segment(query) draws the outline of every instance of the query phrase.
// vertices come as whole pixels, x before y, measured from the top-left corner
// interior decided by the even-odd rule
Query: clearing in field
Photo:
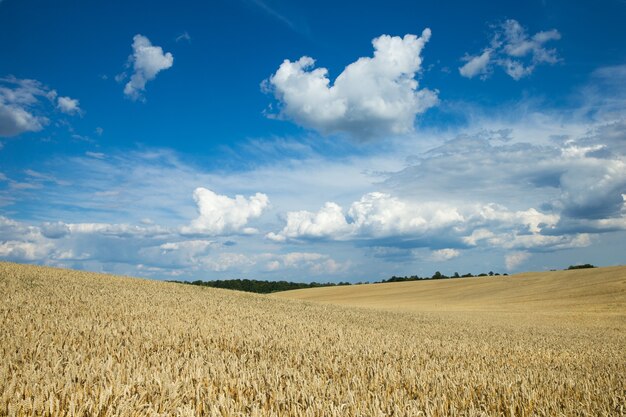
[[[450,281],[397,283],[304,290],[268,296],[52,268],[0,263],[0,415],[14,416],[510,416],[620,416],[626,414],[626,267]]]

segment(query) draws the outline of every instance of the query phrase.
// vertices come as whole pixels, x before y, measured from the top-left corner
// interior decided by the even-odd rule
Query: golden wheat
[[[623,310],[568,322],[563,315],[541,322],[543,315],[491,312],[394,312],[328,305],[236,292],[57,269],[0,263],[0,415],[15,416],[533,416],[617,416],[626,414],[626,327]]]

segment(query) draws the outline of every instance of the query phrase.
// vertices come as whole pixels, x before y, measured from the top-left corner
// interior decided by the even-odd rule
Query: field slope
[[[381,286],[350,287],[357,295],[345,293],[331,301],[372,306],[370,288],[405,288],[396,295],[387,294],[382,309],[360,308],[108,275],[0,262],[0,416],[434,416],[623,416],[626,412],[626,323],[624,319],[623,270],[617,269],[596,285],[595,279],[573,274],[587,290],[568,290],[569,297],[586,301],[590,293],[596,301],[571,313],[563,305],[550,309],[566,296],[547,298],[541,291],[501,289],[501,302],[480,302],[481,290],[470,285],[486,285],[493,297],[501,283],[485,280]],[[426,289],[442,286],[428,296],[422,292],[422,311],[387,310],[391,301],[413,305],[399,296]],[[469,286],[464,296],[462,287],[443,295],[444,286]],[[519,282],[533,282],[531,277],[511,277]],[[326,301],[331,293],[308,290],[312,294],[323,294]],[[522,307],[526,303],[535,303],[533,308]],[[515,303],[515,312],[506,310]]]
[[[288,291],[275,294],[279,297],[344,305],[410,311],[481,311],[549,313],[618,314],[624,316],[626,312],[626,266],[520,274],[512,276],[505,276],[436,280],[400,282],[342,287],[330,287]]]

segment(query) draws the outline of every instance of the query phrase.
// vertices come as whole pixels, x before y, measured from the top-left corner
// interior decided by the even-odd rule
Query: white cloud
[[[53,245],[46,241],[40,232],[39,228],[15,221],[0,215],[0,257],[7,260],[19,262],[41,260],[48,256],[53,249]]]
[[[421,130],[406,138],[361,144],[357,153],[348,142],[313,136],[307,139],[263,138],[215,157],[235,158],[236,171],[207,171],[187,163],[173,151],[160,149],[93,154],[31,162],[31,170],[7,171],[4,190],[0,190],[0,204],[7,206],[6,213],[23,206],[30,218],[51,222],[37,227],[23,223],[0,230],[4,254],[34,262],[163,278],[173,275],[198,279],[238,276],[304,280],[316,274],[353,279],[385,279],[391,274],[432,275],[435,260],[461,253],[446,264],[456,270],[504,269],[507,254],[527,253],[529,257],[516,268],[533,269],[573,264],[572,258],[603,265],[621,262],[615,250],[626,237],[626,172],[626,125],[624,118],[623,67],[596,70],[591,81],[603,87],[584,97],[594,99],[567,113],[548,109],[530,100],[501,109],[462,107],[470,125],[442,131]],[[260,215],[230,228],[202,243],[206,231],[182,235],[181,225],[191,232],[196,207],[189,197],[200,184],[210,184],[213,190],[228,190],[229,201],[238,193],[247,204],[258,190],[272,198]],[[243,235],[250,226],[258,228],[263,234]],[[58,183],[64,180],[72,180],[72,193]],[[269,231],[280,243],[261,239]],[[286,257],[291,253],[305,253],[314,255]],[[56,222],[71,219],[74,224]],[[226,242],[220,236],[231,234]]]
[[[327,202],[324,207],[315,213],[307,211],[299,211],[287,213],[287,223],[284,229],[279,233],[270,233],[266,236],[272,240],[280,242],[284,241],[288,238],[297,238],[301,237],[314,238],[331,238],[350,234],[351,226],[348,224],[342,209],[337,203]]]
[[[592,243],[589,234],[581,233],[577,234],[563,235],[554,236],[556,235],[526,234],[518,235],[514,234],[504,235],[501,237],[492,239],[491,243],[507,249],[532,250],[538,251],[547,250],[552,251],[557,250],[586,247]]]
[[[348,211],[348,215],[359,235],[371,237],[382,237],[412,235],[420,235],[430,230],[437,229],[442,229],[464,221],[463,217],[456,208],[445,204],[435,203],[418,203],[406,202],[385,193],[373,192],[365,195],[358,201],[353,203]]]
[[[460,255],[460,251],[455,249],[447,248],[443,249],[439,250],[433,251],[432,256],[431,256],[433,260],[438,262],[451,260],[459,256]]]
[[[17,261],[30,261],[42,259],[48,254],[51,245],[43,245],[31,242],[15,241],[2,241],[0,244],[0,257],[8,260]]]
[[[515,20],[509,19],[496,27],[489,46],[484,48],[480,55],[466,55],[461,59],[467,62],[459,68],[460,75],[469,78],[479,76],[483,79],[487,78],[492,72],[492,66],[496,65],[502,67],[507,74],[514,79],[518,80],[531,74],[539,64],[556,64],[559,60],[556,49],[546,48],[544,44],[550,41],[560,40],[561,34],[555,29],[539,32],[532,36],[528,35],[526,29]]]
[[[19,106],[9,105],[0,102],[0,136],[9,137],[18,135],[22,133],[30,131],[35,132],[41,130],[47,122],[46,118],[36,116]]]
[[[142,226],[120,223],[121,224],[99,223],[69,223],[66,225],[68,228],[70,233],[75,234],[88,234],[86,235],[97,234],[106,236],[123,237],[146,237],[167,236],[173,233],[168,229],[158,225]]]
[[[255,260],[243,254],[237,253],[222,253],[214,257],[207,257],[202,260],[202,264],[204,265],[213,271],[218,272],[222,272],[232,270],[245,270],[256,264]]]
[[[265,271],[276,271],[288,269],[305,270],[313,274],[332,274],[345,271],[349,264],[336,261],[328,255],[314,252],[291,252],[284,254],[271,254],[267,253],[256,256],[259,261],[265,261]]]
[[[505,263],[506,267],[509,271],[514,269],[530,258],[530,254],[527,252],[513,252],[505,256]]]
[[[380,135],[408,133],[412,131],[415,116],[438,103],[437,94],[427,89],[419,89],[415,76],[421,69],[422,62],[421,53],[432,32],[426,28],[420,37],[408,34],[403,37],[383,35],[373,40],[374,56],[361,58],[347,66],[331,85],[327,68],[314,68],[315,59],[305,56],[294,62],[286,59],[276,72],[263,85],[270,90],[282,105],[280,116],[291,119],[302,126],[320,131],[325,134],[340,132],[348,133],[358,138],[366,138]]]
[[[79,106],[79,100],[68,97],[58,97],[57,101],[57,105],[58,109],[64,113],[71,115],[82,114],[82,111]]]
[[[287,225],[278,233],[270,233],[267,237],[276,241],[284,241],[288,239],[310,239],[325,238],[335,240],[343,240],[365,238],[384,238],[394,236],[420,235],[430,230],[447,227],[464,220],[461,214],[453,207],[435,203],[419,204],[413,204],[402,201],[388,194],[377,192],[364,194],[360,200],[353,202],[346,214],[338,204],[329,202],[317,212],[300,211],[287,213]]]
[[[125,85],[124,94],[133,100],[141,99],[147,82],[153,80],[159,72],[172,67],[174,59],[172,54],[168,52],[164,53],[162,48],[158,46],[153,46],[147,37],[138,34],[134,36],[132,45],[133,53],[129,59],[133,65],[133,72],[129,82]]]
[[[280,232],[267,234],[268,238],[279,243],[291,240],[314,240],[318,239],[342,241],[371,241],[373,246],[382,242],[387,246],[416,247],[426,247],[444,244],[477,246],[483,243],[499,247],[528,246],[545,247],[551,245],[564,245],[564,241],[540,234],[556,227],[560,217],[556,214],[543,213],[534,208],[518,211],[512,211],[503,206],[492,203],[482,204],[455,204],[436,202],[418,202],[400,199],[385,193],[373,192],[352,203],[346,213],[337,203],[327,203],[318,212],[300,211],[286,213],[286,224]],[[436,250],[435,256],[451,258],[459,253],[453,249]]]
[[[54,107],[67,114],[82,114],[78,100],[67,97],[59,97],[56,91],[47,87],[37,80],[27,79],[19,79],[9,75],[9,77],[0,78],[0,136],[7,137],[16,136],[26,132],[38,132],[51,122],[47,116],[51,116]]]
[[[159,248],[163,250],[163,252],[174,251],[187,250],[195,252],[199,251],[200,252],[205,250],[209,247],[214,243],[213,241],[203,240],[190,240],[186,241],[170,242],[159,245]]]
[[[258,193],[247,198],[237,194],[234,199],[224,195],[220,195],[206,188],[200,187],[195,189],[193,196],[198,207],[199,217],[193,220],[190,225],[181,228],[181,232],[185,234],[196,234],[219,235],[231,233],[242,233],[246,234],[255,233],[255,229],[245,227],[250,219],[258,218],[269,205],[269,198],[264,194]]]
[[[216,242],[207,240],[178,240],[174,241],[168,241],[159,245],[147,246],[141,248],[137,255],[138,261],[145,265],[163,268],[179,269],[191,271],[198,269],[203,265],[204,260],[214,248],[219,246]],[[164,237],[168,240],[177,238],[174,234]]]
[[[16,136],[25,132],[33,132],[40,131],[49,121],[46,117],[37,114],[36,111],[42,98],[51,98],[52,91],[46,88],[36,80],[23,79],[23,80],[12,77],[0,78],[0,136],[9,137]]]
[[[468,78],[472,78],[479,75],[483,78],[487,77],[489,73],[489,65],[491,57],[493,51],[490,49],[485,49],[482,54],[475,56],[471,56],[467,55],[462,59],[468,62],[459,69],[461,75]]]

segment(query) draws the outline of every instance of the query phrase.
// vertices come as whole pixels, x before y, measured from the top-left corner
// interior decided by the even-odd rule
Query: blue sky
[[[0,13],[0,259],[168,279],[205,279],[235,277],[305,281],[373,281],[393,275],[496,271],[509,272],[562,268],[574,263],[624,264],[626,240],[626,27],[626,2],[615,0],[592,2],[539,1],[523,2],[417,2],[413,1],[307,2],[252,0],[166,3],[142,1],[121,2],[1,0]]]

